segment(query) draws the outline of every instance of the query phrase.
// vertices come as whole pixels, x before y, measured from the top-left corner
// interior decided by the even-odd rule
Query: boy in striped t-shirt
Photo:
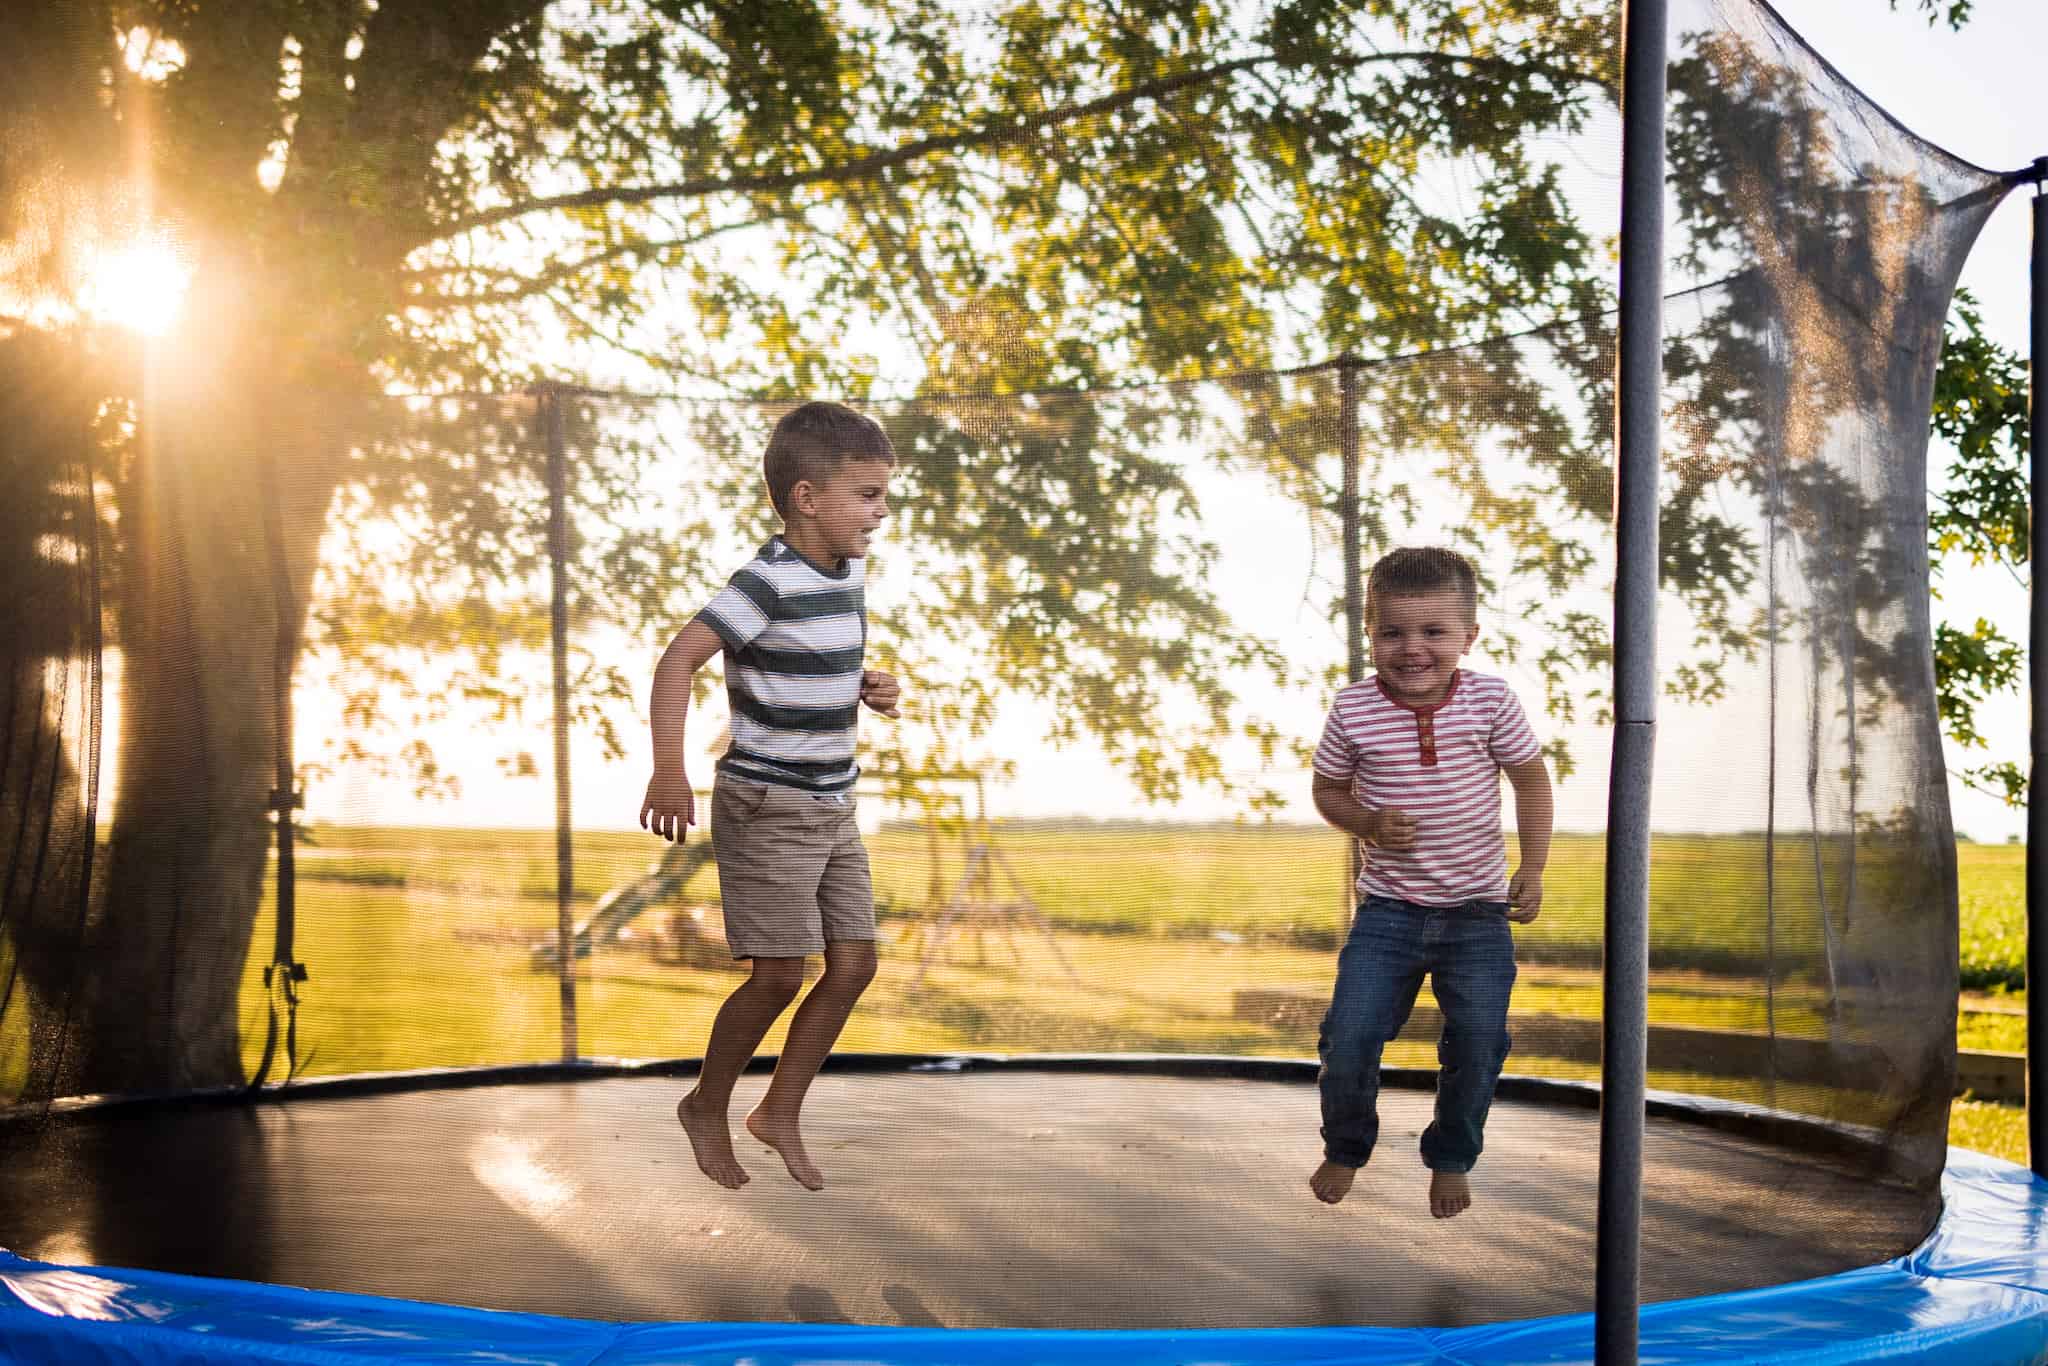
[[[695,820],[694,794],[684,770],[684,726],[694,673],[723,651],[732,743],[717,765],[711,827],[729,950],[752,967],[715,1016],[696,1086],[676,1108],[702,1172],[733,1190],[750,1179],[733,1151],[728,1112],[733,1085],[770,1027],[801,991],[807,955],[823,953],[826,970],[795,1012],[767,1094],[744,1121],[750,1134],[780,1154],[794,1180],[814,1191],[825,1181],[803,1146],[799,1120],[804,1097],[877,966],[871,871],[853,816],[856,724],[860,704],[895,718],[901,689],[893,676],[865,668],[864,561],[871,537],[886,515],[895,452],[880,425],[840,405],[813,401],[786,413],[771,435],[763,462],[766,487],[786,529],[767,543],[672,641],[656,670],[650,711],[655,771],[641,809],[641,825],[676,841]]]
[[[1360,903],[1339,961],[1337,978],[1318,1044],[1325,1158],[1309,1182],[1317,1197],[1333,1205],[1345,1197],[1378,1138],[1377,1096],[1382,1049],[1404,1026],[1426,973],[1444,1016],[1434,1120],[1421,1136],[1421,1153],[1432,1174],[1428,1204],[1435,1218],[1453,1217],[1471,1204],[1468,1174],[1481,1152],[1484,1123],[1509,1046],[1508,1004],[1516,972],[1510,922],[1530,923],[1540,911],[1552,820],[1552,795],[1539,744],[1516,697],[1502,679],[1457,667],[1476,639],[1476,574],[1462,556],[1441,548],[1395,549],[1373,566],[1368,579],[1366,614],[1374,676],[1339,690],[1314,757],[1314,798],[1320,815],[1361,843]],[[1500,810],[1501,774],[1515,790],[1520,865],[1509,878]]]

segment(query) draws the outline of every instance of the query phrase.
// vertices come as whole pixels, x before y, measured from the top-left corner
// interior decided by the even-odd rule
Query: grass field
[[[942,902],[960,877],[960,848],[947,844],[935,866],[922,828],[888,826],[869,839],[883,921],[883,972],[847,1031],[848,1049],[1128,1050],[1299,1055],[1313,1050],[1312,1036],[1234,1017],[1232,993],[1251,986],[1326,996],[1347,908],[1342,842],[1311,829],[1026,826],[1003,831],[999,845],[1016,881],[1052,922],[1054,942],[1023,928],[973,939],[962,934],[921,985],[914,985],[935,887]],[[300,1020],[306,1072],[319,1074],[556,1058],[561,1048],[557,978],[531,967],[530,946],[554,932],[554,842],[546,832],[325,828],[299,860],[299,957],[312,967]],[[1812,850],[1779,851],[1780,925],[1701,913],[1704,905],[1743,907],[1764,855],[1758,839],[1667,836],[1656,847],[1653,1021],[1759,1029],[1764,1010],[1753,971],[1773,938],[1788,969],[1777,984],[1776,1023],[1788,1033],[1821,1033],[1818,986],[1799,968],[1813,939],[1797,930],[1798,887],[1823,885]],[[621,945],[582,964],[577,977],[580,1049],[591,1056],[663,1056],[695,1053],[733,977],[722,971],[665,966]],[[1554,850],[1543,919],[1517,934],[1524,966],[1517,1011],[1597,1016],[1600,876],[1598,840],[1567,835]],[[2000,988],[2014,980],[2023,850],[1965,844],[1960,850],[1965,970],[1975,985]],[[576,839],[578,910],[653,863],[662,846],[638,833],[592,832]],[[2014,1157],[2024,1129],[2006,1107],[1959,1103],[1952,1139]],[[1958,1021],[1964,1047],[2023,1047],[2023,1018],[2001,1012],[2024,998],[1975,998]],[[244,999],[244,1031],[252,1057],[263,1039],[260,964],[252,962]],[[1664,1075],[1651,1084],[1755,1099],[1723,1080]],[[1579,1076],[1583,1067],[1516,1054],[1516,1070]],[[716,903],[715,868],[685,888],[685,899]],[[1389,1061],[1430,1065],[1429,1050],[1402,1046]],[[1054,946],[1072,962],[1078,981],[1060,971]],[[997,877],[997,900],[1016,897],[1006,878]]]
[[[1056,927],[1082,932],[1165,936],[1230,933],[1320,950],[1334,949],[1350,913],[1342,841],[1334,832],[1301,827],[1158,827],[1047,824],[1006,829],[999,840],[1007,866]],[[1795,976],[1819,957],[1814,907],[1843,899],[1832,854],[1787,838],[1772,856],[1778,924],[1768,924],[1760,912],[1764,856],[1760,837],[1662,836],[1656,846],[1652,891],[1653,965],[1702,972],[1759,972],[1769,957]],[[552,837],[540,832],[365,829],[327,832],[303,861],[303,880],[365,889],[423,889],[552,902],[555,876]],[[1961,845],[1964,986],[1984,989],[2021,983],[2022,848]],[[1564,834],[1554,842],[1542,920],[1518,932],[1522,961],[1594,968],[1600,961],[1602,862],[1599,836]],[[890,824],[868,839],[882,913],[911,914],[945,898],[960,876],[962,856],[956,840],[933,858],[923,829]],[[660,852],[650,837],[634,832],[595,832],[576,837],[575,894],[585,904],[644,869]],[[716,871],[706,870],[699,891],[714,898]],[[1917,907],[1901,902],[1895,914],[1914,914]],[[1863,903],[1888,904],[1866,890]]]
[[[2021,845],[1965,845],[1959,845],[1960,967],[1965,988],[2016,991],[2024,986],[2025,923],[2025,847]]]

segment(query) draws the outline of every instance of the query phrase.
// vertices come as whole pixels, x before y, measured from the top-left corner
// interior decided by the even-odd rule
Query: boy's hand
[[[650,781],[640,814],[640,825],[665,839],[681,842],[689,826],[694,824],[694,796],[687,778],[682,772],[664,773],[658,771]]]
[[[1391,851],[1404,851],[1414,848],[1418,823],[1412,815],[1397,808],[1383,807],[1372,812],[1367,842],[1374,847]]]
[[[859,695],[860,701],[879,713],[893,719],[899,717],[898,705],[900,701],[901,689],[897,679],[889,673],[867,669],[863,674]]]
[[[1523,924],[1531,923],[1537,919],[1543,899],[1542,871],[1523,868],[1517,871],[1511,879],[1508,894],[1509,908],[1505,916],[1512,922]]]

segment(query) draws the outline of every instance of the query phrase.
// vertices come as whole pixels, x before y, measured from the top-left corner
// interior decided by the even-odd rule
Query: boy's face
[[[1479,627],[1468,619],[1461,594],[1453,588],[1418,594],[1386,594],[1377,601],[1369,638],[1371,660],[1380,678],[1394,698],[1413,706],[1430,706],[1445,700],[1459,661],[1476,640]]]
[[[794,510],[811,522],[817,537],[817,548],[829,559],[861,558],[867,554],[871,537],[889,513],[888,494],[895,466],[878,461],[850,460],[820,483],[800,482],[793,491]]]

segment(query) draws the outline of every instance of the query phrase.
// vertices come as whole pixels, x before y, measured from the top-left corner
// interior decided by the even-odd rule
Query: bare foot
[[[702,1113],[697,1102],[697,1093],[694,1089],[678,1103],[676,1111],[678,1119],[690,1141],[697,1164],[707,1177],[727,1189],[738,1189],[751,1178],[738,1161],[732,1146],[729,1129],[724,1117]]]
[[[1430,1211],[1436,1219],[1448,1219],[1464,1211],[1472,1203],[1469,1182],[1465,1174],[1437,1171],[1432,1174],[1429,1196]]]
[[[757,1109],[748,1114],[744,1122],[747,1129],[754,1137],[781,1156],[791,1176],[800,1184],[813,1191],[823,1189],[825,1184],[823,1174],[810,1159],[804,1147],[798,1127],[794,1122],[784,1124],[766,1117],[762,1110]]]
[[[1325,1159],[1312,1176],[1309,1184],[1316,1197],[1326,1203],[1336,1204],[1342,1201],[1350,1191],[1356,1178],[1358,1168],[1343,1166]]]

